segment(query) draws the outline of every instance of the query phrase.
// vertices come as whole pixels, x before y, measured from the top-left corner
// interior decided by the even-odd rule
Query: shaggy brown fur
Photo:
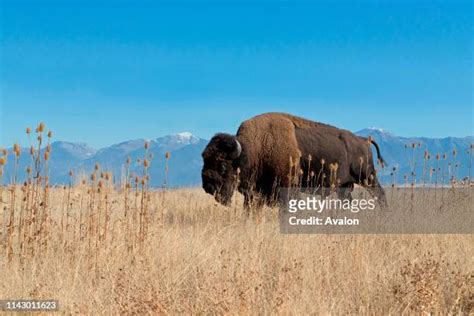
[[[272,203],[277,199],[279,188],[298,185],[305,189],[309,187],[321,190],[334,185],[340,188],[346,188],[344,196],[350,198],[350,191],[356,183],[364,186],[374,195],[378,197],[381,204],[385,204],[385,195],[377,179],[369,141],[346,130],[283,113],[266,113],[252,118],[241,123],[236,136],[225,134],[218,134],[213,137],[203,153],[204,165],[202,173],[203,185],[206,192],[215,195],[217,200],[224,204],[229,203],[233,192],[237,186],[237,174],[240,170],[238,190],[244,195],[246,207],[252,204]],[[236,157],[231,157],[236,151],[236,139],[241,146],[241,153]],[[379,160],[382,161],[377,144],[371,141],[376,147]]]

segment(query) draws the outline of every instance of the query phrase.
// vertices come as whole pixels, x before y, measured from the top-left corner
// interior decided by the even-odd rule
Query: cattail
[[[48,135],[47,133],[48,138],[52,138],[53,134],[52,131],[48,131]]]
[[[440,155],[438,152],[436,155],[436,160],[439,160],[440,159]]]
[[[27,167],[26,169],[26,173],[29,175],[30,175],[32,171],[31,167]]]
[[[141,184],[143,187],[146,183],[146,180],[147,179],[143,178],[141,180]]]
[[[17,157],[20,156],[21,150],[20,146],[18,145],[20,144],[15,143],[13,146],[13,151]]]
[[[446,154],[443,154],[443,159],[446,160],[447,156]]]
[[[101,168],[100,167],[99,163],[96,163],[94,168],[96,172],[97,171]]]
[[[455,148],[453,151],[453,155],[455,158],[457,154],[457,150]]]
[[[362,156],[360,156],[359,159],[359,164],[362,165],[364,161],[364,160]]]
[[[147,140],[144,145],[144,148],[147,150],[149,147],[149,143]]]
[[[126,162],[127,165],[130,165],[131,161],[131,158],[129,157],[127,157]]]
[[[171,154],[168,150],[165,154],[165,158],[168,159],[170,158]],[[291,160],[291,157],[290,158]]]
[[[73,173],[74,174],[72,170],[70,170],[69,173],[69,177],[73,177]]]
[[[38,125],[37,129],[38,133],[42,133],[43,132],[45,128],[45,124],[42,122]]]
[[[51,146],[49,143],[46,148],[47,153],[48,152],[51,152]]]
[[[110,180],[111,176],[111,174],[107,172],[105,175],[105,178],[108,182]]]
[[[96,174],[94,173],[92,173],[90,178],[92,182],[93,180],[93,182],[96,181]]]
[[[27,127],[26,130],[26,134],[29,135],[31,134],[31,128]]]
[[[49,151],[45,151],[44,154],[44,160],[47,161],[49,160],[50,156],[50,152]]]
[[[4,157],[0,157],[0,166],[6,165],[7,160],[6,156],[2,156]]]
[[[424,153],[424,157],[426,160],[427,158],[428,160],[429,154],[428,150],[425,150]]]
[[[30,149],[30,155],[33,156],[35,152],[35,150],[34,146],[31,146]]]
[[[314,177],[315,173],[314,171],[311,171],[310,174],[311,177]]]
[[[322,158],[320,161],[321,165],[324,165],[325,164],[325,160]]]
[[[416,143],[412,143],[412,148],[414,149],[416,147]]]
[[[146,159],[144,159],[143,164],[145,168],[148,168],[149,166],[149,161]]]
[[[2,149],[1,152],[5,157],[8,153],[9,152],[5,149]]]

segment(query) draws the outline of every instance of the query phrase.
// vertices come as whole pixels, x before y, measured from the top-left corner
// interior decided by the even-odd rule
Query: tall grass
[[[453,235],[369,236],[283,235],[279,233],[277,209],[266,207],[249,217],[242,206],[242,197],[236,193],[231,207],[222,207],[200,189],[169,189],[167,180],[159,191],[150,187],[149,169],[153,159],[145,142],[145,155],[135,162],[143,167],[141,174],[130,174],[131,158],[124,162],[124,175],[117,177],[97,164],[88,176],[75,175],[71,170],[68,183],[60,187],[49,184],[48,166],[52,153],[50,143],[53,136],[42,122],[36,129],[33,143],[31,128],[26,133],[30,143],[29,151],[13,146],[13,164],[17,164],[19,155],[29,154],[31,163],[26,170],[26,182],[17,184],[17,177],[6,181],[2,178],[9,153],[0,149],[0,203],[1,211],[0,298],[60,299],[61,312],[84,314],[204,313],[263,314],[278,312],[285,314],[356,314],[408,314],[417,313],[468,314],[473,312],[472,281],[474,251],[472,235]],[[393,182],[388,196],[392,211],[411,207],[415,212],[449,202],[452,207],[466,206],[465,201],[447,191],[441,201],[428,194],[415,194],[412,199],[407,198]],[[305,156],[308,162],[306,183],[322,187],[327,173],[333,189],[339,185],[338,164]],[[295,159],[290,159],[291,183],[301,184],[303,173]],[[439,162],[425,159],[424,164],[430,175],[427,185],[431,185],[432,172]],[[167,153],[164,171],[167,176],[171,155]],[[311,173],[310,167],[318,165],[319,174]],[[361,169],[368,157],[361,157],[360,164]],[[370,185],[371,178],[359,181]]]

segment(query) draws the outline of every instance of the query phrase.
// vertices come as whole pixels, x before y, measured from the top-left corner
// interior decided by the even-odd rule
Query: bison
[[[244,121],[238,129],[236,136],[222,133],[216,134],[209,142],[202,154],[204,165],[202,171],[202,183],[204,191],[214,196],[219,203],[228,205],[236,188],[244,195],[244,204],[247,209],[252,205],[259,207],[264,204],[271,205],[278,201],[279,188],[298,186],[302,188],[314,188],[316,192],[324,192],[324,188],[336,188],[340,198],[351,198],[350,193],[356,184],[363,186],[376,198],[382,206],[386,205],[385,193],[377,178],[372,156],[371,145],[375,146],[379,162],[383,164],[378,145],[370,138],[359,137],[349,131],[284,113],[265,113]]]

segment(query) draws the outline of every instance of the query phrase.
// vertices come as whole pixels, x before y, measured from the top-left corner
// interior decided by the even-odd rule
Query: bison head
[[[202,182],[205,192],[215,196],[216,200],[220,203],[225,205],[229,204],[236,186],[237,164],[237,160],[243,151],[240,144],[236,137],[228,134],[216,134],[209,142],[202,154],[204,165],[202,171]]]

